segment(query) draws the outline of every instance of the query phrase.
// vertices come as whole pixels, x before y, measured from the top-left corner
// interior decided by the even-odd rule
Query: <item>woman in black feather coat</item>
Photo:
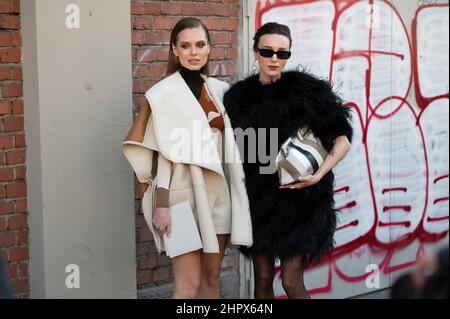
[[[336,213],[333,192],[334,177],[332,168],[343,159],[350,149],[352,135],[351,110],[344,106],[338,95],[334,93],[329,83],[303,71],[283,72],[290,53],[292,42],[289,27],[275,23],[268,23],[260,28],[255,36],[254,51],[261,72],[237,83],[225,94],[224,103],[237,138],[241,128],[245,133],[255,131],[256,141],[244,137],[241,147],[252,219],[254,243],[252,249],[241,248],[242,252],[252,258],[255,272],[255,298],[274,298],[273,286],[275,257],[281,260],[282,284],[289,298],[310,298],[303,284],[303,270],[312,262],[318,262],[321,256],[333,249],[333,238],[336,227]],[[319,170],[313,175],[302,178],[296,183],[281,187],[274,163],[282,144],[300,128],[307,128],[318,138],[329,154]]]

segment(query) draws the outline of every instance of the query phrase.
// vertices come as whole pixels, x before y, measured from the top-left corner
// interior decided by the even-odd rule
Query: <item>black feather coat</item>
[[[322,255],[332,250],[334,245],[333,237],[336,227],[336,213],[333,195],[334,177],[333,172],[329,172],[318,184],[301,190],[279,189],[278,174],[261,174],[259,168],[268,164],[257,158],[257,163],[249,161],[249,144],[246,140],[242,153],[253,226],[254,244],[252,248],[240,248],[244,254],[270,254],[283,260],[296,256],[303,256],[307,263],[319,261]],[[352,141],[351,113],[329,83],[303,71],[291,71],[283,73],[281,79],[269,85],[264,85],[259,82],[259,75],[254,75],[237,83],[225,94],[224,103],[233,128],[241,128],[245,130],[249,128],[262,129],[278,128],[278,137],[271,136],[278,141],[278,151],[285,140],[300,128],[309,128],[330,153],[333,148],[335,139],[339,136],[345,135]],[[262,136],[257,136],[266,140],[266,150],[269,145],[270,135]]]

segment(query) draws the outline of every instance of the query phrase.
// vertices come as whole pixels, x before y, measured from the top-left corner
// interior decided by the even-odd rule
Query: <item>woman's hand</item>
[[[165,234],[166,232],[168,237],[170,237],[172,229],[172,224],[170,215],[169,210],[168,208],[156,208],[156,210],[153,219],[153,224],[155,228],[161,237]]]
[[[438,270],[439,264],[438,260],[436,255],[432,254],[425,253],[424,255],[420,256],[417,260],[415,267],[413,268],[412,275],[413,281],[416,287],[416,288],[420,290],[424,288],[427,282],[428,277],[433,274]]]
[[[305,177],[301,177],[298,179],[298,183],[293,183],[288,185],[282,186],[280,186],[280,189],[301,189],[312,186],[320,182],[323,176],[321,175],[316,174],[314,175],[310,175]]]

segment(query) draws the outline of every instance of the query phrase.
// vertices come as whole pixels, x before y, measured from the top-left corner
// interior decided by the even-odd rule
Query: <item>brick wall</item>
[[[136,115],[145,100],[144,93],[153,85],[164,76],[167,62],[171,29],[184,16],[194,16],[200,18],[206,25],[211,33],[213,47],[210,58],[210,72],[212,76],[228,81],[235,80],[236,70],[240,0],[155,1],[141,0],[131,0],[133,75],[133,90],[134,114]],[[137,275],[138,289],[164,284],[172,281],[173,276],[168,258],[164,256],[158,256],[151,236],[142,214],[140,198],[141,198],[140,185],[136,184],[136,207]],[[224,258],[223,269],[237,269],[237,252],[231,252]]]
[[[0,253],[1,257],[6,264],[12,287],[16,296],[22,298],[29,296],[29,282],[28,261],[29,257],[28,244],[29,237],[27,217],[27,198],[26,181],[24,120],[23,113],[23,87],[22,83],[21,44],[20,0],[0,0]]]

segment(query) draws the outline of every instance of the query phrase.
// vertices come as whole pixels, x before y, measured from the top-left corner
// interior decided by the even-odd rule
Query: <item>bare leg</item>
[[[198,251],[175,257],[172,261],[173,268],[174,274],[174,281],[175,287],[173,295],[173,299],[195,299],[198,294],[200,284],[201,270],[201,255],[200,251]]]
[[[275,272],[275,262],[273,257],[268,255],[253,255],[252,257],[255,275],[255,291],[254,295],[255,299],[274,299],[274,295],[273,284]]]
[[[221,266],[225,251],[228,243],[229,235],[217,235],[218,240],[219,244],[220,254],[207,254],[203,253],[202,256],[201,282],[199,291],[198,298],[203,299],[216,299],[220,298],[220,278]]]
[[[288,260],[282,261],[281,265],[282,273],[282,281],[283,287],[285,291],[290,299],[311,299],[304,285],[304,260],[302,256],[297,256]]]

